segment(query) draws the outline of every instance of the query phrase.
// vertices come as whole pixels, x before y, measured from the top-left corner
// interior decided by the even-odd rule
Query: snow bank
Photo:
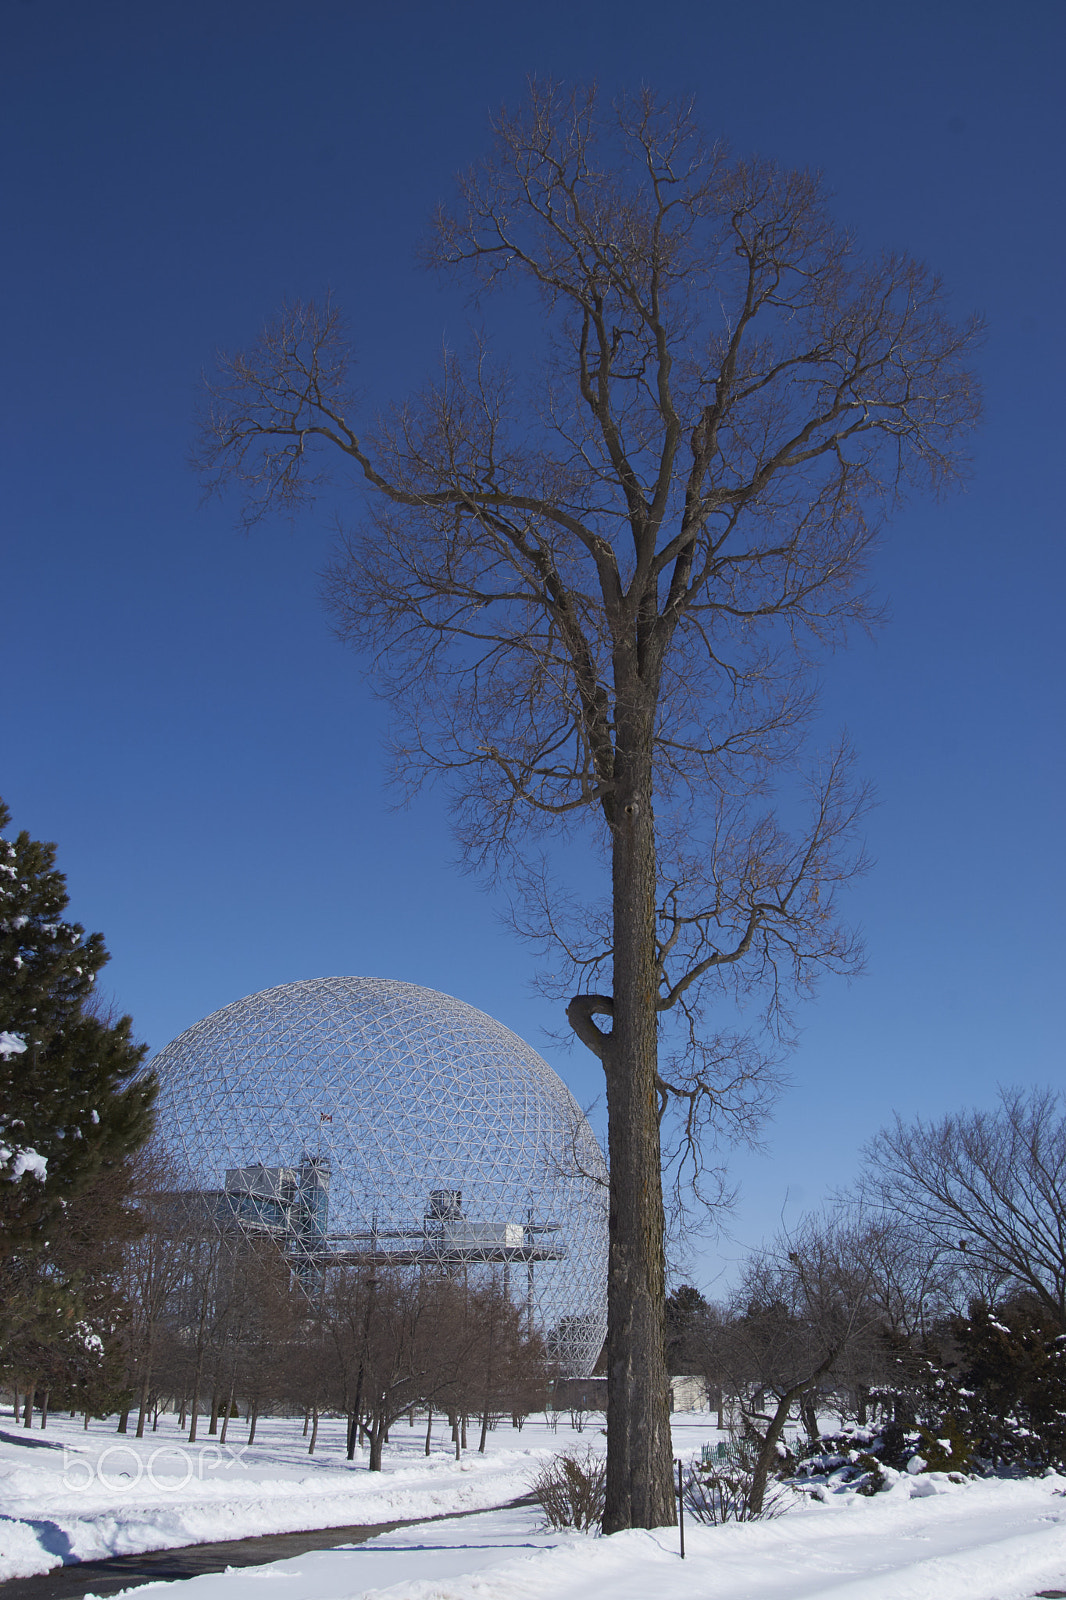
[[[841,1489],[820,1501],[798,1493],[786,1515],[772,1521],[711,1528],[687,1523],[687,1560],[680,1562],[676,1530],[626,1533],[603,1539],[548,1532],[536,1508],[519,1508],[402,1529],[357,1546],[312,1552],[290,1560],[182,1581],[174,1600],[262,1600],[269,1581],[269,1600],[603,1600],[823,1600],[1023,1600],[1043,1588],[1066,1588],[1066,1479],[952,1482],[946,1474],[898,1475],[889,1491],[869,1498]],[[490,1453],[453,1462],[441,1427],[432,1457],[423,1457],[424,1429],[395,1428],[382,1475],[343,1460],[343,1422],[324,1420],[315,1457],[309,1459],[298,1420],[266,1420],[251,1451],[232,1435],[228,1451],[211,1441],[189,1447],[168,1417],[141,1442],[95,1423],[87,1435],[66,1419],[14,1442],[15,1428],[5,1425],[0,1440],[0,1578],[43,1571],[65,1561],[267,1533],[434,1516],[501,1504],[522,1495],[543,1458],[572,1444],[603,1446],[598,1421],[579,1438],[570,1428],[530,1424],[520,1434],[501,1426],[490,1438]],[[687,1457],[715,1435],[707,1417],[674,1417],[676,1451]]]
[[[687,1560],[680,1562],[676,1532],[630,1532],[599,1540],[569,1538],[548,1549],[516,1556],[501,1548],[496,1564],[449,1578],[415,1575],[413,1562],[394,1552],[389,1582],[360,1583],[361,1552],[331,1553],[314,1574],[286,1576],[271,1567],[271,1600],[325,1600],[331,1593],[352,1600],[603,1600],[694,1600],[875,1600],[1021,1600],[1041,1587],[1066,1586],[1066,1504],[1063,1480],[935,1485],[932,1493],[837,1500],[827,1507],[807,1504],[772,1522],[686,1529]],[[244,1600],[233,1574],[215,1594],[196,1581],[186,1600]],[[363,1548],[372,1557],[376,1540]],[[334,1582],[321,1583],[333,1569]]]

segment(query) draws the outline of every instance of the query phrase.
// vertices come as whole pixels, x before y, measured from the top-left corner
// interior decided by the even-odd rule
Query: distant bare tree
[[[864,1252],[870,1268],[870,1288],[879,1310],[886,1334],[899,1344],[922,1345],[947,1318],[964,1307],[964,1290],[956,1252],[945,1251],[935,1239],[905,1223],[894,1206],[884,1204],[884,1198],[860,1194],[851,1197],[848,1213],[864,1242]]]
[[[297,1357],[298,1391],[303,1402],[318,1407],[328,1395],[331,1403],[343,1410],[347,1418],[347,1459],[354,1459],[363,1412],[363,1400],[379,1280],[375,1272],[344,1268],[332,1272],[316,1306],[314,1319],[321,1336],[318,1360],[308,1367]]]
[[[137,1438],[143,1436],[152,1398],[157,1392],[167,1331],[172,1319],[175,1297],[185,1278],[191,1241],[188,1215],[174,1197],[179,1184],[163,1156],[150,1145],[139,1153],[133,1166],[132,1195],[140,1228],[123,1250],[121,1284],[128,1307],[127,1356],[127,1379],[138,1400]]]
[[[789,1034],[788,1001],[825,971],[855,971],[859,951],[839,922],[835,891],[860,865],[852,833],[862,806],[843,746],[813,770],[804,806],[792,788],[781,816],[769,803],[770,774],[792,769],[812,700],[811,662],[868,613],[860,582],[864,558],[883,518],[909,483],[947,484],[978,406],[966,359],[977,328],[946,320],[939,283],[905,255],[865,261],[830,218],[817,177],[738,159],[702,139],[690,108],[643,93],[604,107],[594,93],[534,85],[525,108],[497,119],[492,154],[460,178],[457,204],[439,211],[432,259],[467,274],[476,295],[511,286],[519,292],[521,373],[495,362],[484,340],[466,358],[446,350],[440,378],[375,426],[358,420],[341,317],[331,304],[290,306],[249,353],[223,358],[200,457],[212,481],[244,488],[247,520],[308,502],[335,459],[371,491],[334,567],[331,592],[341,633],[369,652],[402,724],[396,766],[407,785],[442,772],[451,785],[459,835],[474,865],[512,871],[541,902],[519,918],[556,950],[556,984],[575,1035],[602,1061],[607,1087],[610,1183],[607,1531],[675,1520],[663,1327],[665,1286],[661,1123],[675,1132],[683,1179],[698,1174],[707,1138],[752,1128],[767,1100],[767,1074]],[[538,851],[586,819],[609,861],[610,887],[604,910],[568,916],[565,895],[540,875]],[[744,1036],[708,1015],[730,993],[761,996],[767,1034]],[[660,1059],[659,1031],[670,1012],[679,1022]]]
[[[877,1135],[867,1151],[871,1187],[911,1232],[924,1237],[975,1291],[994,1300],[998,1290],[1031,1292],[1066,1331],[1066,1098],[1051,1089],[1002,1089],[997,1110],[954,1113],[937,1122],[897,1122]]]

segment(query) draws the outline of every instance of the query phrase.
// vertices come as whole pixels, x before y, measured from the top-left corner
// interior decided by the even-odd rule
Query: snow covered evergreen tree
[[[125,1186],[127,1162],[149,1135],[155,1086],[151,1078],[130,1082],[147,1050],[133,1041],[131,1019],[107,1017],[93,1005],[93,982],[108,959],[102,936],[63,919],[68,900],[64,875],[55,868],[55,845],[34,841],[23,831],[14,840],[0,839],[0,1360],[11,1360],[11,1343],[40,1330],[41,1317],[74,1316],[78,1277],[92,1264],[72,1262],[70,1244],[85,1236],[86,1219],[79,1215],[79,1198],[109,1188],[114,1195]],[[10,822],[10,811],[0,801],[0,831]]]
[[[1058,1321],[1034,1295],[1020,1295],[993,1309],[979,1301],[971,1306],[968,1319],[957,1318],[952,1330],[960,1349],[959,1418],[966,1431],[974,1440],[978,1454],[996,1470],[1035,1471],[1066,1469],[1066,1336]]]

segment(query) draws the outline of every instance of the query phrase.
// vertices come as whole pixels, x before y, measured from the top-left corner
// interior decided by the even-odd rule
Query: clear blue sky
[[[104,933],[113,957],[104,982],[154,1049],[212,1009],[269,984],[328,973],[381,974],[440,988],[487,1010],[540,1047],[585,1103],[600,1093],[592,1056],[545,1045],[541,1028],[558,1020],[528,987],[533,957],[498,924],[498,904],[458,871],[438,798],[392,813],[382,781],[381,718],[353,657],[332,640],[316,591],[330,536],[324,519],[236,534],[233,505],[203,506],[186,460],[200,373],[217,348],[244,344],[282,299],[333,289],[354,326],[364,388],[377,401],[403,395],[462,325],[461,303],[414,265],[413,252],[432,206],[486,143],[489,111],[520,96],[527,73],[696,93],[705,124],[735,147],[826,171],[839,214],[868,248],[905,247],[943,273],[958,312],[983,311],[991,328],[981,362],[988,402],[968,491],[941,504],[917,503],[893,522],[875,570],[889,625],[827,665],[825,729],[846,723],[881,799],[868,828],[875,869],[850,897],[869,944],[869,975],[852,986],[827,984],[811,1008],[764,1158],[737,1160],[745,1194],[728,1243],[693,1260],[689,1274],[705,1283],[743,1247],[856,1171],[859,1147],[887,1117],[991,1101],[998,1082],[1062,1082],[1064,548],[1062,498],[1064,4],[791,0],[541,0],[540,5],[346,0],[0,0],[4,360],[0,403],[3,685],[0,786],[19,826],[58,842],[77,918]]]

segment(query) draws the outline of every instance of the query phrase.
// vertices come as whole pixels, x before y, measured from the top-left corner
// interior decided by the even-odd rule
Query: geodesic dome
[[[576,1376],[590,1373],[605,1336],[607,1214],[606,1165],[587,1121],[559,1076],[514,1033],[474,1007],[438,992],[399,981],[334,976],[286,984],[246,997],[204,1018],[163,1049],[148,1066],[158,1075],[157,1135],[188,1189],[204,1197],[226,1225],[275,1235],[302,1274],[322,1275],[335,1265],[369,1264],[494,1275],[543,1335],[564,1369]]]

